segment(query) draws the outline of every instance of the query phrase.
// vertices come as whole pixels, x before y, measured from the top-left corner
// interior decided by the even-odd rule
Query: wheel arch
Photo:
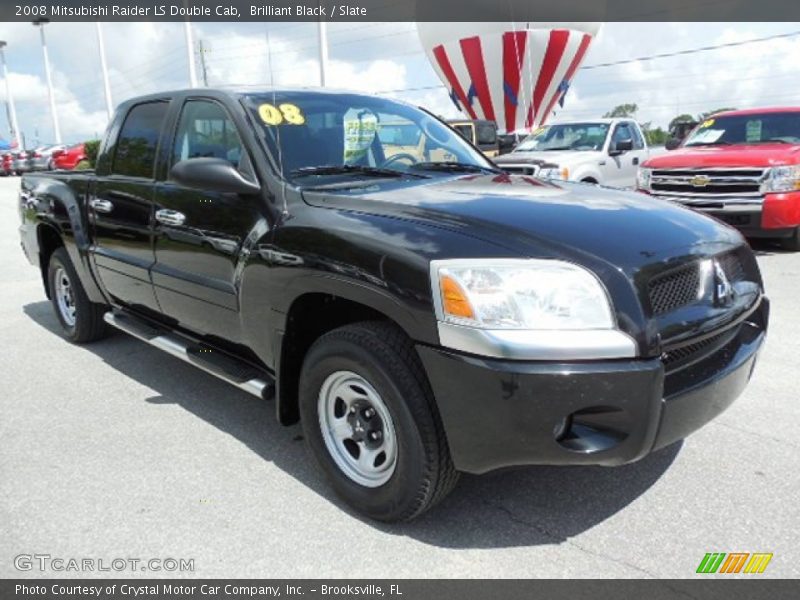
[[[405,311],[389,310],[385,302],[372,297],[346,295],[317,290],[305,292],[295,297],[285,314],[284,322],[276,338],[275,356],[276,388],[276,411],[279,422],[286,425],[294,424],[299,420],[298,401],[299,376],[305,356],[314,341],[327,332],[345,325],[362,321],[383,321],[391,324],[413,340],[419,338],[419,328]]]

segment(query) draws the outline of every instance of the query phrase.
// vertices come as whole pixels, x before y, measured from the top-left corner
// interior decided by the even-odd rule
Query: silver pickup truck
[[[495,159],[496,164],[506,171],[511,173],[532,175],[545,178],[595,183],[622,188],[634,188],[636,181],[636,176],[639,165],[650,157],[650,151],[639,124],[634,120],[621,118],[563,122],[542,127],[527,137],[510,153]]]

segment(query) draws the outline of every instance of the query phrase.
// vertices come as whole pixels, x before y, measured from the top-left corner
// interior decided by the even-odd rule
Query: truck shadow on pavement
[[[410,523],[384,524],[365,519],[338,500],[322,479],[305,447],[299,426],[283,427],[276,421],[273,402],[262,402],[237,389],[130,336],[116,332],[104,340],[79,347],[93,353],[122,374],[155,391],[157,395],[145,399],[151,405],[177,405],[226,434],[232,436],[261,458],[270,462],[318,494],[341,508],[343,519],[356,519],[389,535],[407,536],[427,544],[445,548],[481,548],[514,547],[562,543],[604,521],[627,506],[647,491],[671,465],[680,450],[681,443],[674,444],[633,464],[615,468],[591,467],[528,467],[501,471],[478,477],[465,475],[451,495],[425,515]],[[25,305],[23,310],[35,323],[56,335],[61,333],[50,302],[42,301]]]

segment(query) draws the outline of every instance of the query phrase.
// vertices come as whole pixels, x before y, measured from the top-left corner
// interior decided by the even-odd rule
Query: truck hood
[[[635,192],[626,192],[579,183],[542,181],[530,176],[498,175],[472,175],[419,182],[379,182],[368,188],[339,191],[304,192],[305,200],[311,205],[396,218],[460,232],[505,248],[509,256],[546,257],[562,257],[586,264],[601,261],[610,269],[634,272],[648,264],[685,255],[701,253],[741,244],[741,236],[733,229],[715,220],[669,202]]]
[[[702,146],[687,148],[680,148],[646,161],[643,166],[651,168],[692,168],[715,167],[760,167],[779,166],[800,163],[800,145],[778,144],[767,144],[745,145],[725,146]]]
[[[531,163],[535,164],[548,163],[555,164],[561,166],[567,166],[598,159],[599,151],[533,151],[529,152],[521,151],[498,156],[494,160],[500,167],[504,164]]]

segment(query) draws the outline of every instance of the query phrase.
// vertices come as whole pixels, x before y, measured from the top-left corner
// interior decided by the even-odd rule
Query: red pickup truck
[[[700,123],[675,150],[644,162],[637,175],[637,189],[652,195],[677,202],[711,215],[741,230],[745,236],[778,238],[786,250],[800,251],[800,107],[740,110],[719,113]]]

